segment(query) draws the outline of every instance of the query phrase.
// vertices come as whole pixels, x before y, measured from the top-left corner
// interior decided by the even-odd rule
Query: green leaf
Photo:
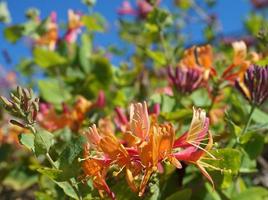
[[[105,30],[105,21],[103,17],[101,15],[97,14],[94,14],[90,16],[89,15],[85,15],[82,17],[82,21],[85,25],[87,29],[89,32],[93,31],[100,32],[104,32]]]
[[[16,43],[22,36],[23,35],[24,27],[20,25],[13,25],[15,26],[11,26],[4,29],[4,36],[8,41],[12,43]]]
[[[268,121],[268,114],[264,112],[257,108],[255,108],[253,115],[252,113],[252,118],[255,122],[260,123],[267,123]]]
[[[34,142],[34,146],[35,152],[37,156],[42,154],[46,154],[49,150],[51,146],[52,146],[54,142],[53,138],[54,136],[49,132],[45,130],[39,130],[35,135]]]
[[[35,150],[34,142],[35,136],[33,134],[29,133],[24,133],[19,135],[19,139],[20,143],[26,147],[30,150],[34,152]]]
[[[146,50],[146,52],[147,56],[148,56],[156,63],[162,66],[166,65],[166,60],[164,55],[163,52],[157,51]]]
[[[57,106],[60,106],[62,102],[64,102],[68,101],[71,97],[71,96],[66,87],[64,89],[62,88],[60,80],[49,78],[50,79],[41,80],[38,82],[39,88],[41,95],[42,98],[48,102],[53,104]]]
[[[67,63],[67,59],[66,59],[56,52],[55,51],[51,51],[39,48],[35,48],[33,54],[34,55],[34,59],[35,63],[41,67],[46,68],[63,65]]]
[[[263,200],[268,199],[268,190],[264,188],[260,187],[254,187],[250,188],[239,194],[234,196],[233,198],[232,196],[232,200]]]
[[[98,57],[97,56],[94,60],[94,67],[92,71],[92,72],[95,76],[98,82],[101,83],[102,87],[108,87],[113,79],[113,72],[112,67],[108,60],[104,58]]]
[[[241,154],[239,150],[229,148],[225,148],[225,149],[214,150],[209,152],[217,158],[214,160],[208,160],[207,162],[211,165],[222,170],[227,173],[232,174],[237,174],[239,170],[241,161]]]
[[[84,71],[84,72],[88,73],[90,70],[91,65],[90,64],[90,59],[92,48],[92,42],[90,36],[87,34],[83,34],[81,37],[81,47],[79,49],[79,60],[82,67]]]
[[[241,142],[243,142],[246,141],[244,144],[243,147],[244,149],[252,160],[256,159],[261,153],[263,149],[265,141],[264,140],[264,136],[257,133],[247,133],[241,138]],[[245,139],[245,137],[247,137],[247,141]]]
[[[161,117],[162,115],[167,121],[174,120],[179,120],[187,118],[191,119],[192,115],[192,110],[190,109],[180,109],[178,110],[173,112],[169,112],[161,113]]]
[[[48,176],[50,179],[54,180],[58,180],[60,179],[62,174],[62,170],[50,168],[45,167],[37,169],[37,171],[44,175]]]
[[[183,189],[185,190],[181,190],[174,193],[166,198],[166,200],[189,200],[191,197],[192,191],[189,189]]]
[[[59,163],[59,169],[62,170],[62,178],[66,180],[72,177],[74,177],[78,176],[80,167],[80,163],[78,162],[78,158],[81,157],[81,154],[83,150],[85,140],[84,137],[80,136],[70,141],[66,146],[66,147],[60,155],[60,156],[57,162]]]
[[[64,193],[70,197],[72,197],[74,199],[79,199],[79,198],[74,190],[71,185],[67,182],[60,182],[54,181],[59,187],[63,189]]]
[[[164,112],[171,112],[173,109],[176,103],[176,102],[174,98],[167,95],[162,95],[161,98],[161,111]]]

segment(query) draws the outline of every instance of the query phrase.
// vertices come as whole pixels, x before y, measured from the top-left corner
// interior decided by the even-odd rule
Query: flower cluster
[[[236,81],[236,87],[245,97],[251,104],[256,105],[261,105],[268,97],[268,66],[264,67],[260,67],[256,65],[251,65],[247,70],[244,76],[243,82],[239,81]]]
[[[41,34],[34,38],[34,43],[39,46],[45,47],[50,50],[55,50],[56,46],[58,42],[61,38],[59,36],[59,29],[57,21],[57,14],[56,12],[52,12],[49,17],[45,24],[45,31]],[[81,18],[81,13],[74,12],[72,9],[68,10],[68,26],[66,32],[63,37],[63,40],[67,42],[68,43],[74,43],[76,40],[79,33],[81,32],[81,28],[83,25]],[[35,20],[37,24],[41,23],[38,17]]]
[[[163,162],[169,163],[173,164],[176,168],[182,168],[181,162],[196,165],[212,184],[214,183],[205,168],[211,166],[203,160],[208,156],[212,159],[216,158],[209,153],[213,144],[213,140],[210,132],[208,131],[209,127],[209,121],[204,110],[194,108],[192,121],[189,130],[176,139],[175,136],[175,131],[171,123],[158,123],[154,114],[150,119],[148,112],[146,103],[139,103],[131,104],[130,109],[130,120],[125,119],[127,125],[124,133],[125,137],[123,142],[115,136],[112,128],[107,123],[99,122],[99,126],[94,125],[90,127],[86,134],[88,140],[84,150],[84,157],[82,165],[86,177],[92,179],[94,186],[98,189],[101,196],[103,196],[105,191],[112,199],[116,198],[114,194],[106,183],[106,175],[108,171],[116,168],[119,170],[112,173],[116,176],[123,171],[125,171],[126,180],[129,186],[134,192],[138,192],[139,196],[143,195],[146,189],[147,184],[152,174],[161,171]]]

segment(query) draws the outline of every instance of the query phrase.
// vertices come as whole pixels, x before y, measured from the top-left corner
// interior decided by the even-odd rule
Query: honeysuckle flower
[[[128,119],[122,108],[118,107],[115,107],[116,117],[115,115],[114,121],[115,119],[115,123],[117,127],[117,129],[118,127],[120,131],[125,132],[126,132],[126,131],[128,124]]]
[[[130,3],[130,2],[126,0],[124,1],[123,1],[121,6],[117,11],[118,14],[123,15],[136,15],[137,13],[135,9],[134,10]]]
[[[251,3],[257,8],[263,8],[268,6],[268,0],[251,0]]]
[[[88,140],[88,144],[87,148],[90,147],[90,152],[86,158],[85,156],[85,161],[83,161],[87,163],[92,162],[97,162],[100,167],[106,171],[109,167],[114,166],[119,167],[119,171],[113,173],[116,176],[125,169],[126,179],[129,186],[133,191],[137,191],[136,183],[135,185],[134,181],[134,177],[138,175],[141,170],[141,163],[137,156],[137,151],[133,149],[129,148],[125,148],[119,140],[115,136],[111,130],[111,129],[99,124],[98,130],[95,124],[85,133]],[[95,179],[94,175],[90,174],[91,173],[86,173],[89,177],[93,178],[93,182]],[[106,188],[106,192],[112,197],[109,189]]]
[[[197,68],[185,68],[177,67],[174,69],[171,67],[169,67],[168,70],[168,76],[170,80],[171,85],[179,92],[184,93],[191,93],[195,90],[199,88],[202,84],[202,80],[203,80],[202,76],[202,72]]]
[[[37,120],[42,127],[48,130],[53,132],[54,131],[67,127],[71,128],[73,130],[78,130],[82,123],[85,117],[85,115],[89,110],[92,106],[92,103],[84,98],[85,97],[79,96],[81,97],[78,97],[76,102],[73,108],[71,109],[66,108],[63,103],[63,108],[64,112],[60,114],[57,113],[54,107],[48,104],[41,104],[40,108],[40,112],[37,117]]]
[[[203,78],[206,82],[208,80],[209,76],[213,76],[216,75],[216,72],[214,68],[213,67],[213,50],[211,46],[209,45],[203,45],[205,46],[200,46],[198,47],[194,46],[184,51],[184,55],[179,64],[180,67],[185,68],[194,68],[198,69],[202,72],[203,76]]]
[[[250,64],[259,60],[259,56],[256,52],[252,52],[248,53],[246,43],[243,41],[235,41],[237,42],[233,42],[232,45],[234,52],[233,60],[232,64],[228,67],[227,67],[223,73],[222,77],[226,80],[231,81],[229,82],[234,83],[236,79],[237,80],[243,81],[244,75]]]
[[[242,81],[237,80],[235,84],[236,88],[240,91],[249,102],[254,105],[260,105],[264,103],[264,101],[266,101],[268,97],[268,66],[264,67],[260,67],[256,65],[251,65],[247,70]]]
[[[68,43],[72,43],[76,42],[78,36],[81,32],[81,28],[83,25],[81,18],[82,15],[79,13],[72,11],[74,10],[69,9],[68,12],[68,28],[66,33],[64,37],[65,41]]]
[[[142,103],[134,103],[130,105],[130,117],[129,122],[124,114],[121,120],[126,126],[124,134],[126,142],[122,141],[115,136],[113,132],[114,130],[110,120],[106,119],[100,120],[98,127],[94,125],[84,134],[87,136],[88,142],[85,148],[85,153],[82,166],[85,174],[88,178],[92,178],[95,187],[99,190],[102,196],[101,191],[105,191],[111,198],[115,198],[105,181],[105,177],[108,170],[112,170],[113,165],[120,169],[112,174],[117,175],[124,170],[127,182],[130,188],[141,196],[144,194],[148,182],[152,174],[156,172],[163,172],[162,162],[167,161],[177,168],[182,168],[181,161],[196,165],[212,184],[214,183],[205,168],[218,169],[205,161],[212,159],[216,158],[209,153],[213,144],[212,136],[208,129],[209,125],[209,121],[204,110],[198,109],[194,109],[192,122],[188,131],[177,139],[175,139],[175,132],[171,123],[166,123],[160,124],[157,122],[156,115],[149,116],[146,102]]]
[[[178,168],[182,167],[179,162],[172,154],[172,149],[174,141],[175,133],[173,128],[171,124],[162,124],[160,125],[154,120],[150,123],[146,101],[143,104],[139,103],[131,104],[130,109],[130,132],[126,134],[131,135],[132,141],[129,145],[136,147],[142,164],[145,166],[145,172],[142,179],[139,190],[139,196],[142,196],[145,190],[148,181],[152,173],[158,169],[158,165],[161,161],[168,160]]]
[[[214,185],[212,178],[210,176],[206,170],[206,167],[216,169],[211,165],[205,162],[207,158],[208,159],[217,159],[209,153],[212,147],[213,143],[212,134],[208,131],[209,125],[209,118],[206,117],[206,112],[203,110],[193,108],[193,116],[191,124],[189,130],[177,139],[175,141],[173,146],[174,150],[178,149],[180,150],[176,152],[172,155],[177,159],[192,164],[196,165],[201,171],[204,176]]]
[[[91,159],[87,159],[83,160],[82,164],[82,168],[84,172],[85,176],[85,178],[92,178],[93,182],[93,186],[98,190],[101,197],[105,197],[104,196],[103,192],[105,192],[109,195],[111,199],[115,199],[115,195],[114,194],[110,189],[106,182],[105,178],[107,173],[108,167],[110,163],[110,160],[103,158],[105,159],[93,158],[89,158]],[[84,150],[84,157],[87,158],[90,156],[89,151],[90,147],[89,143],[85,145]],[[99,138],[93,138],[96,140]]]
[[[149,13],[153,10],[153,5],[147,0],[137,0],[138,14],[139,17],[142,18],[146,18]],[[158,5],[160,1],[157,1],[157,3]]]
[[[0,125],[0,145],[5,144],[10,144],[16,146],[16,147],[20,147],[20,143],[18,138],[19,134],[24,133],[28,133],[29,131],[27,129],[14,125],[8,123],[9,119],[7,118],[5,118]]]
[[[57,16],[56,12],[52,12],[50,15],[49,20],[46,26],[46,32],[41,35],[40,37],[35,40],[35,43],[38,45],[47,47],[49,50],[53,50],[57,47],[56,46],[58,39],[58,25],[56,21],[57,21]]]

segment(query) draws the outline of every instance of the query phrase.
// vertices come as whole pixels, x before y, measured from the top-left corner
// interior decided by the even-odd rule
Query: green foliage
[[[56,106],[60,106],[62,102],[67,101],[71,98],[71,96],[67,89],[62,90],[62,84],[64,83],[59,80],[55,79],[51,78],[53,79],[40,80],[38,83],[39,88],[41,97],[45,99],[46,101],[51,103],[55,105]]]
[[[53,144],[54,143],[53,139],[54,135],[49,132],[45,130],[38,130],[36,134],[35,133],[34,144],[34,148],[36,156],[48,153],[50,148]]]
[[[63,65],[67,63],[67,60],[59,54],[57,52],[46,50],[39,48],[35,48],[33,54],[35,63],[41,67],[46,68],[52,67],[59,66]]]
[[[5,28],[4,33],[5,38],[10,42],[12,43],[16,43],[22,36],[23,35],[24,27],[20,25],[16,25],[12,26]]]

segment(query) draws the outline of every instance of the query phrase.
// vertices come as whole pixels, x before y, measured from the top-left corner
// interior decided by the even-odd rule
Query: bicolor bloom
[[[266,101],[268,97],[268,66],[264,67],[260,67],[256,65],[251,65],[247,70],[245,74],[244,75],[243,81],[236,81],[235,85],[236,87],[244,96],[250,103],[256,105],[260,105]]]
[[[213,145],[213,141],[212,136],[208,129],[209,129],[209,118],[207,118],[204,110],[198,109],[193,108],[193,116],[189,131],[185,133],[176,140],[173,147],[175,152],[174,157],[179,160],[187,162],[187,163],[196,165],[201,171],[204,176],[214,185],[212,178],[210,176],[206,170],[206,168],[210,168],[219,170],[208,163],[206,163],[206,160],[211,159],[217,159],[213,155],[209,153]]]
[[[243,41],[237,41],[232,43],[233,51],[234,51],[233,60],[231,65],[227,67],[223,73],[222,77],[226,80],[231,81],[229,82],[234,83],[236,79],[237,80],[243,81],[244,77],[244,75],[250,64],[259,60],[259,56],[256,52],[252,52],[248,53],[246,43]]]
[[[83,25],[81,18],[82,15],[79,13],[72,11],[74,10],[69,9],[68,12],[68,28],[66,33],[64,37],[65,41],[68,43],[72,43],[76,42],[78,36],[81,32],[81,28]]]
[[[179,92],[184,93],[191,93],[195,90],[197,89],[201,86],[203,82],[201,81],[203,80],[202,76],[202,72],[197,68],[185,68],[177,67],[174,69],[171,67],[169,67],[168,70],[168,76],[170,80],[171,85]]]
[[[48,48],[49,50],[53,50],[57,47],[56,46],[58,39],[58,31],[57,16],[56,12],[52,12],[50,15],[48,23],[46,25],[46,32],[42,34],[39,38],[35,40],[35,43],[38,45],[44,46]]]
[[[104,121],[99,124],[99,128],[93,125],[86,134],[89,142],[85,148],[86,155],[82,165],[86,176],[92,178],[95,187],[99,190],[101,195],[103,195],[101,191],[105,191],[111,198],[115,198],[105,181],[105,177],[108,170],[113,166],[117,166],[119,171],[113,173],[117,175],[125,168],[125,173],[128,184],[132,190],[138,192],[141,197],[144,193],[148,182],[152,174],[156,172],[160,172],[163,168],[161,167],[163,161],[167,161],[172,164],[177,168],[181,168],[181,161],[196,165],[209,180],[213,184],[212,180],[206,169],[208,167],[215,169],[206,161],[215,157],[209,153],[213,144],[212,135],[208,132],[209,121],[204,110],[198,109],[194,109],[193,117],[189,131],[177,139],[175,139],[175,132],[172,124],[168,123],[159,124],[154,114],[150,119],[149,116],[146,102],[142,103],[135,103],[130,105],[130,119],[127,125],[127,128],[124,134],[128,136],[126,144],[117,139],[109,125],[103,125]]]
[[[202,73],[203,74],[202,76],[205,81],[207,81],[210,76],[214,76],[216,75],[216,71],[213,66],[213,50],[211,46],[210,45],[206,45],[202,46],[198,46],[200,47],[194,46],[184,51],[184,53],[183,57],[178,65],[184,68],[192,68],[199,69]]]

